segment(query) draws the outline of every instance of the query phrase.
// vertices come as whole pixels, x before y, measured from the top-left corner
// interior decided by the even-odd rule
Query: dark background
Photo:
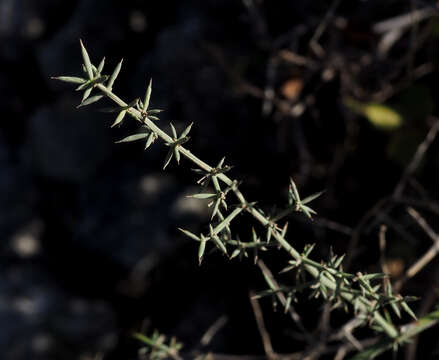
[[[186,1],[0,0],[0,352],[2,359],[92,359],[98,353],[106,359],[136,358],[139,343],[131,338],[132,332],[159,330],[184,342],[186,351],[200,349],[199,341],[207,328],[222,315],[229,320],[207,349],[218,353],[262,355],[263,350],[247,294],[266,288],[260,272],[250,259],[231,262],[216,254],[207,257],[200,268],[197,263],[197,246],[177,232],[177,226],[202,231],[210,212],[203,204],[184,196],[198,191],[187,161],[178,167],[173,161],[165,173],[161,169],[167,149],[158,143],[145,153],[141,144],[113,144],[138,129],[131,120],[120,128],[110,129],[114,116],[98,112],[99,106],[75,109],[82,96],[70,86],[50,80],[51,75],[81,75],[80,37],[95,64],[105,55],[108,74],[123,56],[123,67],[115,86],[115,93],[127,102],[142,96],[150,76],[153,80],[152,106],[166,110],[159,125],[168,132],[170,120],[180,129],[194,121],[189,148],[212,166],[224,155],[227,163],[234,166],[230,176],[243,181],[242,190],[263,207],[285,204],[289,176],[293,177],[304,195],[326,188],[326,194],[313,204],[319,215],[313,223],[297,215],[290,222],[290,237],[299,250],[306,243],[317,243],[316,260],[327,256],[330,245],[339,253],[347,252],[355,234],[359,235],[352,270],[380,272],[377,230],[381,222],[389,226],[387,256],[397,277],[432,244],[406,212],[407,205],[413,206],[436,228],[438,212],[438,143],[433,142],[399,199],[387,200],[384,209],[369,211],[382,199],[390,196],[416,150],[434,122],[438,89],[439,23],[434,16],[406,28],[390,50],[379,53],[382,35],[373,31],[375,23],[422,8],[434,9],[435,1],[348,1],[335,2],[302,0],[254,1],[223,0]],[[404,122],[400,128],[385,132],[344,105],[348,96],[362,102],[386,102],[403,114]],[[303,350],[303,343],[291,336],[294,325],[279,312],[273,313],[269,300],[261,302],[276,351],[289,353]],[[427,297],[434,303],[438,264],[434,260],[414,282],[409,282],[402,293]],[[322,302],[305,299],[297,306],[310,330],[317,325]],[[334,9],[318,41],[320,51],[309,45],[332,5]],[[434,356],[438,345],[424,337],[421,354]],[[235,225],[242,238],[250,236],[250,222],[244,219]],[[264,258],[276,270],[286,261],[280,253]],[[273,104],[263,99],[265,86],[272,86],[276,99]],[[306,62],[291,61],[291,53],[305,57]],[[335,315],[334,327],[346,317]]]

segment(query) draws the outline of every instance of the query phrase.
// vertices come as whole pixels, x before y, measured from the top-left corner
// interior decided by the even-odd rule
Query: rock
[[[64,289],[56,282],[48,271],[39,265],[22,263],[14,266],[1,265],[0,274],[0,321],[2,328],[0,335],[0,349],[3,359],[7,360],[60,358],[65,356],[65,347],[69,348],[71,358],[79,358],[83,354],[109,350],[115,346],[115,316],[110,307],[102,301],[96,300],[89,300],[75,296]]]

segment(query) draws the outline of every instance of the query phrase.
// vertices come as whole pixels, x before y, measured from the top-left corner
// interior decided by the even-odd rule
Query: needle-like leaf
[[[324,192],[325,191],[320,191],[322,192],[319,192],[309,196],[302,200],[301,201],[302,204],[306,204],[321,196]]]
[[[145,146],[145,150],[150,147],[150,146],[154,141],[156,136],[154,132],[152,131],[151,131],[147,139]]]
[[[201,238],[189,231],[181,228],[178,228],[179,232],[180,231],[190,238],[196,241],[201,241]]]
[[[143,111],[146,112],[149,106],[151,94],[152,92],[152,80],[151,78],[147,87],[143,103]]]
[[[126,114],[127,110],[122,110],[118,115],[116,119],[112,125],[110,126],[113,127],[114,127],[122,122]]]
[[[88,98],[76,107],[78,108],[89,105],[98,101],[105,96],[103,95],[96,95]]]
[[[123,63],[123,59],[121,59],[121,60],[116,67],[113,72],[107,84],[107,87],[111,90],[114,84],[114,83],[118,76],[121,69],[122,63]]]
[[[180,139],[181,139],[186,137],[189,133],[192,127],[193,123],[193,122],[187,127],[186,128],[182,133],[181,132]]]
[[[172,133],[173,139],[177,139],[177,133],[175,128],[173,124],[171,122],[170,125]]]
[[[164,171],[170,162],[173,156],[174,152],[172,147],[171,147],[168,152],[166,156],[163,168]]]
[[[89,79],[93,79],[93,72],[91,62],[89,56],[85,47],[83,44],[82,40],[80,40],[80,45],[85,67],[88,75],[89,77]]]
[[[98,66],[97,71],[97,72],[96,76],[100,76],[103,70],[105,62],[105,57],[103,57],[103,58]]]
[[[85,83],[88,80],[79,77],[61,76],[57,77],[51,77],[51,79],[57,80],[70,83],[81,84]]]
[[[122,139],[118,141],[116,141],[116,143],[129,142],[135,141],[146,138],[147,137],[151,134],[148,133],[141,133],[137,134],[131,135]]]

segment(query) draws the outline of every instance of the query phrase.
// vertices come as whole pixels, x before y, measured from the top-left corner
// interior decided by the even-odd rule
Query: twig
[[[250,301],[254,314],[257,325],[262,341],[265,353],[268,359],[275,359],[276,355],[273,349],[270,338],[269,334],[266,329],[261,308],[258,301],[255,297],[255,293],[251,292],[249,294]]]
[[[351,239],[346,252],[346,256],[344,262],[344,268],[348,269],[353,259],[358,252],[358,246],[361,234],[364,228],[367,224],[370,219],[376,216],[377,213],[385,206],[389,203],[389,196],[381,199],[371,208],[366,212],[360,220],[356,227],[354,228]]]
[[[320,216],[314,220],[312,224],[312,225],[326,229],[337,232],[344,235],[349,236],[351,236],[354,230],[350,227],[332,220]],[[301,220],[300,218],[299,221]]]
[[[202,337],[200,341],[201,345],[204,346],[208,345],[216,334],[219,331],[225,326],[228,320],[227,316],[223,315],[222,315],[209,327]]]
[[[389,275],[389,271],[385,258],[386,240],[386,236],[387,226],[383,224],[383,225],[380,226],[379,235],[379,239],[380,259],[380,263],[382,271],[384,274]],[[387,282],[388,278],[383,278],[383,285],[387,287]]]
[[[434,231],[426,221],[414,208],[410,207],[406,209],[408,210],[407,211],[418,224],[430,238],[434,243],[438,243],[439,242],[439,238],[435,231]]]
[[[263,47],[269,47],[271,43],[266,22],[263,15],[261,13],[260,9],[256,5],[254,0],[241,0],[247,9],[249,13],[250,19],[251,19],[254,30],[255,33],[260,40]]]
[[[266,84],[264,90],[264,97],[262,105],[262,112],[263,116],[267,116],[271,112],[273,108],[273,101],[275,97],[275,93],[274,86],[276,76],[276,72],[278,64],[276,57],[271,57],[268,61],[266,68]]]
[[[278,55],[280,59],[286,62],[288,62],[295,65],[307,67],[311,68],[315,68],[318,64],[313,60],[309,58],[295,53],[289,50],[283,50],[279,51]]]
[[[439,119],[434,118],[434,122],[427,135],[423,142],[419,145],[411,161],[407,167],[402,177],[396,186],[392,196],[397,199],[402,193],[404,189],[407,179],[415,172],[419,165],[426,152],[434,140],[439,130]]]
[[[366,228],[365,233],[368,234],[375,229],[377,223],[384,223],[393,230],[405,240],[410,244],[414,245],[417,243],[417,239],[412,235],[399,223],[393,219],[388,214],[392,209],[394,204],[392,202],[389,206],[384,209],[377,214],[373,222]]]
[[[322,47],[320,46],[318,42],[320,38],[326,29],[331,19],[334,15],[335,11],[341,2],[341,0],[334,0],[331,5],[329,9],[320,23],[313,35],[310,41],[309,45],[312,50],[320,57],[324,55],[324,51]]]
[[[411,26],[410,37],[410,45],[408,54],[407,69],[408,77],[411,81],[413,74],[414,60],[416,51],[419,47],[417,44],[417,40],[419,29],[419,17],[416,12],[415,6],[415,0],[410,0],[412,12],[411,10],[413,25]]]
[[[372,30],[376,33],[385,33],[389,31],[393,31],[397,29],[402,29],[410,27],[415,24],[421,21],[430,17],[438,15],[438,11],[434,8],[429,7],[422,9],[411,11],[406,14],[397,16],[374,24]]]
[[[399,291],[402,287],[405,282],[413,277],[429,263],[439,252],[439,237],[420,214],[416,210],[412,208],[408,208],[407,211],[418,224],[433,241],[434,243],[424,255],[415,262],[406,272],[402,278],[395,283],[394,287],[395,291]]]
[[[265,264],[260,258],[257,263],[258,267],[260,268],[263,273],[265,278],[266,278],[271,289],[276,291],[276,295],[281,304],[285,306],[287,302],[285,296],[283,292],[279,291],[279,286],[277,282],[271,272]],[[308,331],[303,324],[299,315],[295,310],[291,303],[287,311],[291,317],[305,337],[309,343],[314,343],[317,341],[313,337]]]
[[[412,84],[414,80],[417,80],[431,73],[436,70],[436,67],[430,62],[417,66],[411,73],[411,78],[405,78],[399,82],[393,85],[388,84],[381,90],[374,94],[370,96],[371,100],[379,102],[384,102],[397,93],[398,93],[405,89]]]

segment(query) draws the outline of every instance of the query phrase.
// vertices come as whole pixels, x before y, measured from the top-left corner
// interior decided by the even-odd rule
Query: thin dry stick
[[[299,329],[303,334],[309,343],[311,344],[316,342],[312,335],[308,332],[304,326],[298,313],[297,313],[291,304],[287,310],[290,315],[292,319],[296,324]],[[279,286],[277,282],[271,272],[265,264],[260,258],[257,263],[258,267],[260,268],[264,275],[264,276],[269,282],[273,290],[278,290]],[[285,307],[287,302],[284,293],[280,291],[276,291],[276,295],[282,305]]]
[[[438,236],[435,231],[431,228],[424,218],[413,208],[408,206],[407,210],[410,215],[415,219],[418,224],[432,240],[433,242],[437,242],[438,240]]]
[[[384,102],[397,93],[398,93],[410,86],[414,80],[417,80],[433,72],[436,68],[432,62],[428,62],[423,64],[422,64],[412,70],[411,74],[411,78],[405,78],[395,84],[386,84],[386,86],[377,92],[371,95],[371,101]]]
[[[417,40],[419,31],[419,16],[416,12],[416,5],[414,0],[410,0],[411,6],[412,24],[410,35],[410,44],[408,56],[407,67],[408,79],[412,80],[413,69],[414,65],[414,61],[416,52],[419,47],[417,44]]]
[[[407,167],[402,177],[395,188],[393,193],[393,197],[396,198],[400,197],[403,191],[408,178],[415,172],[424,156],[426,152],[434,140],[439,130],[439,119],[435,118],[434,122],[427,135],[423,142],[419,145],[410,163]]]
[[[309,45],[314,52],[319,56],[323,56],[324,55],[324,51],[322,47],[318,44],[318,41],[326,29],[331,19],[332,19],[337,8],[341,2],[341,0],[334,0],[331,5],[325,16],[317,28],[310,41]]]
[[[410,244],[417,244],[417,239],[406,230],[399,222],[395,221],[392,217],[388,215],[394,205],[395,204],[391,203],[388,208],[385,209],[381,212],[379,212],[373,222],[365,229],[365,233],[369,233],[373,229],[376,227],[376,222],[380,222],[384,223],[402,238]]]
[[[200,341],[201,345],[204,346],[208,345],[216,334],[219,331],[225,326],[228,320],[227,316],[223,315],[222,315],[211,325],[202,337]]]
[[[264,99],[262,105],[262,112],[263,116],[267,116],[271,112],[273,108],[273,101],[275,97],[275,91],[274,87],[276,76],[277,69],[279,61],[276,57],[271,57],[268,61],[266,68],[266,84],[264,90]]]
[[[421,21],[430,17],[439,15],[437,9],[429,7],[413,11],[406,14],[401,15],[388,19],[381,21],[373,25],[372,30],[376,33],[384,33],[389,31],[393,31],[397,29],[403,29],[412,26],[417,23]]]
[[[391,202],[388,200],[396,201],[400,200],[402,193],[409,178],[418,167],[426,152],[434,140],[439,130],[439,119],[435,119],[435,121],[424,140],[418,147],[411,161],[405,170],[403,175],[396,186],[391,197],[386,197],[378,201],[362,218],[353,232],[352,238],[350,242],[344,264],[346,269],[348,269],[352,260],[355,256],[361,233],[363,229],[371,218],[375,217],[380,211],[387,212]]]
[[[344,268],[347,269],[349,268],[353,259],[359,252],[358,247],[360,236],[363,230],[366,226],[369,220],[375,217],[380,210],[389,203],[389,199],[390,198],[386,197],[379,200],[373,207],[368,210],[360,220],[357,226],[354,228],[351,239],[346,252],[346,256],[344,262]]]
[[[250,291],[249,296],[251,304],[254,314],[258,329],[259,333],[260,333],[265,353],[268,359],[275,359],[276,355],[273,349],[268,331],[266,329],[261,308],[258,301],[255,297],[255,293]]]
[[[385,259],[386,239],[387,226],[383,224],[380,227],[379,234],[379,238],[380,258],[380,263],[382,271],[384,274],[389,275],[389,270]],[[389,285],[389,281],[388,277],[384,278],[383,279],[383,286],[386,287]]]
[[[336,352],[336,358],[340,355],[340,360],[350,351],[354,350],[361,351],[365,346],[369,346],[377,341],[377,338],[372,338],[360,341],[355,338],[353,334],[353,331],[364,324],[364,319],[357,316],[346,323],[341,328],[332,331],[332,335],[324,337],[318,343],[313,345],[311,351],[303,359],[316,359],[323,355]],[[342,341],[345,339],[344,345],[336,345],[328,346],[329,343],[337,341]]]
[[[337,232],[344,235],[351,236],[354,230],[350,227],[345,225],[320,216],[318,218],[314,219],[313,225]]]
[[[405,282],[409,279],[413,277],[433,259],[439,252],[439,237],[429,225],[423,217],[414,209],[410,207],[407,210],[412,217],[425,232],[433,241],[434,243],[424,255],[419,259],[407,270],[405,274],[394,286],[395,291],[399,291]]]

